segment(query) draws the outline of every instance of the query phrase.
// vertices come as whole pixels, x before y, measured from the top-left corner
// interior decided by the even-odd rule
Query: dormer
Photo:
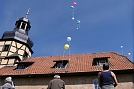
[[[63,69],[67,67],[69,62],[69,60],[55,60],[52,62],[55,62],[54,66],[51,68],[59,69]]]
[[[100,57],[98,58],[94,58],[92,64],[94,66],[103,66],[103,64],[108,63],[109,63],[108,58],[111,58],[109,57]]]
[[[17,64],[17,68],[14,69],[16,70],[23,70],[28,68],[35,62],[17,62],[19,63],[15,63]]]

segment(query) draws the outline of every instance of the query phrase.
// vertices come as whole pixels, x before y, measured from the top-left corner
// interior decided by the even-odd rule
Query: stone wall
[[[94,83],[95,83],[94,79],[97,79],[97,75],[91,75],[87,76],[76,76],[62,77],[61,75],[61,79],[65,81],[66,87],[66,89],[95,89],[94,86],[95,88]],[[13,77],[13,79],[16,83],[16,89],[47,89],[48,84],[51,79],[53,79],[53,77],[37,77],[35,78],[30,76],[27,78],[17,78]],[[134,76],[131,74],[118,74],[116,75],[119,83],[117,87],[114,89],[134,89],[133,84],[133,78]],[[4,84],[4,80],[2,79],[1,78],[1,82],[2,86]]]

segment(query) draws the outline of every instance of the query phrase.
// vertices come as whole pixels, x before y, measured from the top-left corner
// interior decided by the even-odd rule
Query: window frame
[[[24,50],[23,59],[24,59],[28,57],[28,53],[25,51]]]
[[[5,46],[4,44],[2,51],[9,51],[11,46],[12,45],[7,44]]]
[[[18,64],[15,70],[24,70],[30,67],[34,62],[19,62],[15,64]]]
[[[102,58],[94,58],[92,64],[92,66],[103,66],[103,64],[108,63],[109,63],[109,60],[107,59],[111,57],[100,57]],[[105,62],[102,62],[103,61]]]
[[[108,63],[106,59],[101,59],[103,60],[99,60],[99,63],[98,61],[99,66],[103,66],[103,64]],[[100,61],[105,61],[103,62]]]
[[[52,62],[56,62],[52,68],[59,69],[64,69],[68,66],[69,60],[56,60]]]

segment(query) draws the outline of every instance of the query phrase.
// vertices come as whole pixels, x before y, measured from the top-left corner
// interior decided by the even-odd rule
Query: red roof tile
[[[42,57],[38,57],[26,59],[22,62],[34,62],[31,66],[26,69],[22,70],[16,70],[16,66],[7,66],[0,69],[0,74],[1,76],[10,75],[21,75],[38,74],[43,74],[60,73],[69,73],[86,72],[90,72],[101,71],[102,69],[102,67],[98,66],[93,66],[92,63],[94,58],[99,58],[108,57],[108,61],[110,62],[112,66],[110,66],[110,70],[125,70],[134,69],[134,64],[125,56],[112,52],[105,52],[107,53],[102,53],[86,54],[78,54],[67,56],[50,56]],[[69,60],[70,57],[70,60],[67,68],[65,69],[58,69],[52,68],[56,62],[53,61],[58,60]]]

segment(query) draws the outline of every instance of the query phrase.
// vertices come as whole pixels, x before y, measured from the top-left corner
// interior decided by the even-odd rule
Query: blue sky
[[[29,36],[34,43],[33,49],[34,53],[31,57],[48,56],[62,55],[75,54],[100,53],[101,52],[114,52],[128,56],[133,62],[133,29],[134,1],[132,0],[74,0],[20,0],[1,0],[0,3],[0,13],[1,11],[0,18],[1,18],[0,23],[0,35],[2,36],[5,31],[11,31],[14,29],[16,20],[17,20],[21,17],[25,17],[26,11],[27,13],[28,8],[30,8],[29,16],[28,17],[31,22],[31,26],[32,26],[29,32]],[[72,11],[69,7],[73,5],[73,1],[77,3],[77,5],[74,9],[74,20],[70,19],[72,18]],[[70,43],[70,50],[64,50],[64,45]],[[79,30],[75,28],[77,28],[76,20],[80,20],[81,21]],[[73,39],[69,42],[67,41],[67,37],[71,37]],[[123,45],[123,48],[119,47]],[[128,53],[132,53],[129,56]]]

